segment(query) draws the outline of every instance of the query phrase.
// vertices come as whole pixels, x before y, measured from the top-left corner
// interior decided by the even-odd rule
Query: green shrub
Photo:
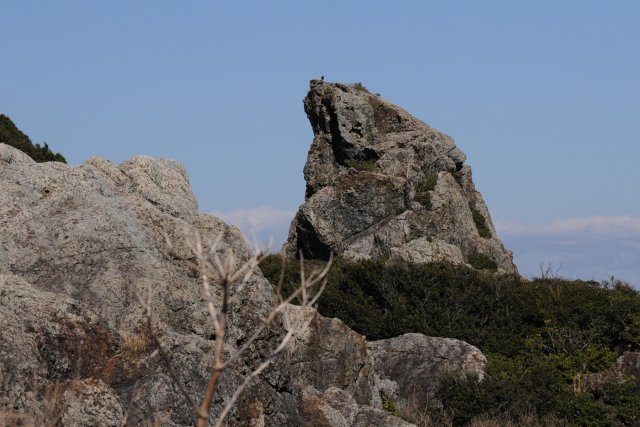
[[[480,348],[488,357],[487,372],[483,383],[471,378],[447,377],[438,392],[445,406],[431,409],[432,419],[452,419],[455,425],[462,425],[476,419],[492,419],[506,414],[517,421],[535,417],[541,426],[549,419],[571,425],[589,426],[630,425],[640,416],[640,388],[637,380],[620,383],[606,383],[591,392],[574,391],[574,380],[578,375],[606,370],[623,350],[636,351],[640,348],[636,325],[640,315],[640,294],[622,283],[600,284],[596,282],[553,278],[526,280],[514,275],[502,275],[444,263],[416,264],[380,260],[348,261],[338,258],[330,271],[326,290],[318,303],[318,310],[323,316],[340,318],[351,328],[371,340],[389,338],[409,332],[460,339]],[[299,263],[291,261],[284,272],[283,294],[289,293],[299,278]],[[275,284],[278,280],[281,262],[275,255],[260,264],[265,276]]]
[[[430,192],[426,191],[427,192],[420,192],[416,193],[413,200],[418,202],[427,209],[432,209],[431,196]]]
[[[392,415],[397,416],[398,414],[398,409],[396,401],[389,397],[383,392],[381,390],[380,395],[380,396],[382,404],[382,409]]]
[[[415,185],[416,192],[421,192],[432,191],[435,189],[437,182],[439,176],[435,173],[428,173],[424,180],[418,181]]]
[[[358,159],[350,159],[345,162],[346,166],[362,171],[368,171],[372,172],[377,170],[376,159],[368,159],[364,160]]]
[[[426,175],[425,179],[420,181],[416,182],[415,187],[416,192],[413,200],[419,202],[423,206],[428,209],[432,209],[431,196],[430,191],[434,190],[437,183],[438,175],[435,173],[431,173]]]
[[[481,253],[473,252],[468,257],[468,261],[471,266],[477,269],[484,269],[493,270],[497,269],[497,263],[493,260],[487,256]]]
[[[66,163],[65,159],[61,154],[52,152],[46,142],[42,147],[40,144],[33,144],[28,136],[18,129],[8,116],[0,113],[0,142],[7,144],[24,152],[37,162],[56,161]]]
[[[361,82],[356,82],[358,83],[354,83],[354,88],[358,91],[362,92],[371,93]]]
[[[488,226],[487,226],[485,217],[482,214],[475,206],[474,202],[470,201],[469,205],[475,225],[480,236],[484,238],[491,238],[492,236],[491,232]]]

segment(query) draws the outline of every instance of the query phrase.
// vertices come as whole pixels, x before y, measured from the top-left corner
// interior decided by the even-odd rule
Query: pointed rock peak
[[[470,265],[474,268],[516,272],[511,254],[498,239],[487,208],[480,193],[476,191],[465,155],[455,144],[452,138],[427,125],[399,107],[370,92],[360,83],[346,84],[312,80],[303,105],[315,134],[304,170],[306,185],[305,201],[294,218],[285,250],[292,256],[301,251],[306,258],[327,258],[331,252],[353,259],[385,257],[403,259],[415,262],[445,261]]]

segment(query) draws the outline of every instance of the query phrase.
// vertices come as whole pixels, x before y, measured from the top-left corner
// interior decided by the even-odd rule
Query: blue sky
[[[186,166],[203,212],[216,212],[262,238],[274,233],[279,244],[304,193],[303,165],[313,136],[301,105],[310,79],[325,75],[329,81],[359,82],[451,136],[468,155],[476,183],[489,205],[500,234],[524,274],[536,275],[542,263],[560,266],[560,276],[602,279],[612,274],[640,285],[640,200],[638,196],[640,136],[640,1],[619,1],[303,1],[159,1],[58,1],[3,1],[0,36],[4,42],[0,70],[0,112],[7,114],[36,142],[46,141],[75,165],[96,154],[118,162],[137,154],[176,158]]]

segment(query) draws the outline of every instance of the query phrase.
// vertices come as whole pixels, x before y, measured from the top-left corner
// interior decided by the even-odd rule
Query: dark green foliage
[[[506,414],[515,419],[532,414],[542,420],[546,417],[563,420],[572,425],[598,426],[631,424],[640,414],[640,394],[638,382],[606,383],[592,391],[576,391],[573,384],[579,375],[606,370],[624,350],[637,351],[640,347],[640,294],[621,282],[602,284],[591,281],[548,279],[525,280],[517,276],[503,275],[446,264],[419,265],[381,260],[350,262],[337,258],[329,274],[327,288],[317,306],[321,314],[342,319],[348,326],[372,340],[393,337],[409,332],[462,339],[480,348],[488,357],[487,375],[481,384],[474,379],[447,377],[440,391],[445,406],[441,409],[433,408],[433,417],[453,418],[455,425],[463,425],[473,418]],[[281,262],[275,255],[260,264],[265,276],[274,283],[279,276]],[[298,264],[294,262],[287,266],[282,293],[290,292],[299,277]]]
[[[497,263],[493,260],[487,256],[481,253],[473,252],[468,257],[468,261],[471,266],[477,269],[481,269],[496,270],[497,268]]]
[[[385,393],[381,391],[380,393],[380,397],[382,404],[382,409],[392,415],[396,416],[398,415],[398,411],[397,404],[392,398],[388,397]]]
[[[431,196],[430,194],[427,190],[426,192],[422,192],[416,193],[413,200],[418,202],[423,206],[428,209],[431,209],[432,206],[431,201]]]
[[[421,192],[432,191],[434,190],[437,183],[438,177],[437,173],[431,173],[426,175],[425,180],[419,181],[415,184],[415,188],[417,192]]]
[[[475,203],[470,201],[469,203],[469,207],[471,211],[473,218],[475,224],[477,229],[480,236],[484,238],[491,238],[492,236],[491,232],[486,223],[486,219],[479,210],[475,207]]]
[[[431,173],[426,175],[425,180],[419,181],[415,184],[415,188],[416,192],[413,200],[418,202],[427,209],[431,209],[431,196],[430,191],[434,190],[437,183],[438,174],[434,173]]]
[[[52,152],[49,148],[47,142],[42,146],[39,144],[33,144],[28,136],[18,129],[8,116],[0,113],[0,142],[7,144],[20,150],[26,153],[33,159],[38,162],[56,161],[66,163],[65,159],[61,154]]]

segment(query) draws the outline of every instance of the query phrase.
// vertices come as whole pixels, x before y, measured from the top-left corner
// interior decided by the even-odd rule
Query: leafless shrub
[[[300,286],[285,299],[277,291],[278,303],[245,342],[225,359],[223,353],[223,348],[227,326],[229,304],[245,285],[257,269],[259,264],[267,255],[263,252],[255,254],[240,266],[236,267],[232,258],[220,259],[216,250],[221,240],[220,235],[206,253],[199,234],[195,233],[188,243],[196,259],[195,268],[200,280],[209,315],[213,322],[213,333],[216,338],[213,353],[213,364],[208,383],[200,404],[196,403],[181,380],[172,362],[170,350],[162,341],[160,336],[154,331],[152,305],[153,293],[150,288],[145,298],[140,298],[145,309],[148,331],[173,381],[197,416],[197,427],[208,426],[210,408],[222,372],[238,359],[271,324],[291,301],[297,298],[301,306],[308,307],[314,306],[324,290],[326,283],[326,275],[331,265],[331,260],[321,269],[314,270],[308,277],[305,273],[303,256],[300,254],[301,269]],[[263,361],[260,365],[247,375],[224,405],[222,411],[217,415],[216,426],[221,426],[242,393],[252,381],[270,365],[278,354],[282,352],[295,336],[307,329],[313,317],[297,325],[288,325],[289,330],[281,339],[279,343]],[[222,296],[214,299],[214,291],[216,287]],[[167,239],[168,250],[173,251],[171,242]],[[277,290],[282,286],[279,282]]]

